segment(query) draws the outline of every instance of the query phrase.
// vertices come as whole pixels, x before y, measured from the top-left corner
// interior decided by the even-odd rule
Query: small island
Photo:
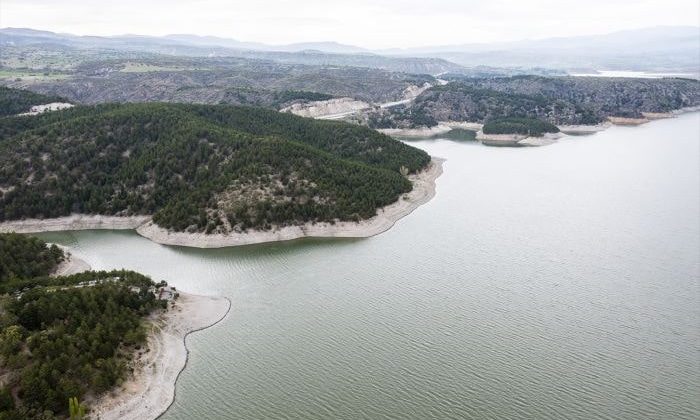
[[[546,121],[533,118],[515,117],[499,118],[488,120],[483,126],[482,130],[478,132],[476,138],[486,145],[493,146],[509,146],[513,147],[522,146],[537,146],[549,144],[558,138],[560,131],[558,127]]]

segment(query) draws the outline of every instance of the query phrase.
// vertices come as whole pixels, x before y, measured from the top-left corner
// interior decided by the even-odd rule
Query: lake
[[[471,141],[432,139],[410,143],[447,160],[437,184],[437,196],[381,236],[358,240],[308,240],[221,250],[201,250],[160,246],[129,232],[88,231],[41,234],[44,239],[69,246],[96,269],[128,268],[139,271],[189,292],[228,295],[234,306],[224,322],[189,337],[190,362],[178,381],[176,401],[162,419],[179,420],[198,418],[243,419],[279,418],[290,419],[698,419],[700,410],[700,113],[634,127],[615,127],[596,135],[571,137],[543,148],[490,148]]]

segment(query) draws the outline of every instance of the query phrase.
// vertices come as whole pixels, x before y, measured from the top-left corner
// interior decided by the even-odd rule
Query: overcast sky
[[[504,41],[550,37],[607,33],[612,31],[662,25],[700,25],[700,1],[696,0],[477,0],[252,0],[240,1],[210,0],[133,0],[101,1],[75,0],[0,0],[0,27],[24,27],[79,34],[111,35],[128,33],[151,35],[186,33],[221,36],[240,40],[280,44],[309,41],[335,41],[371,48],[380,48]]]

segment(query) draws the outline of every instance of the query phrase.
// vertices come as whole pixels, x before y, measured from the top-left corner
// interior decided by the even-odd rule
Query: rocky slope
[[[682,108],[700,105],[700,81],[687,79],[638,79],[517,76],[519,77],[479,79],[459,78],[446,85],[433,87],[422,94],[409,106],[388,111],[377,112],[369,117],[370,125],[381,128],[400,127],[435,126],[440,121],[459,121],[484,122],[494,118],[511,117],[535,118],[559,125],[599,124],[609,117],[642,118],[644,113],[662,113]]]

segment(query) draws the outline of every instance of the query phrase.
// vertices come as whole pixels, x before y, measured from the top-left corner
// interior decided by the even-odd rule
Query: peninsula
[[[342,122],[319,121],[264,109],[218,105],[152,104],[84,106],[33,116],[7,117],[0,119],[0,131],[6,139],[0,146],[0,231],[32,232],[79,229],[136,229],[142,235],[161,243],[203,247],[220,247],[292,239],[307,236],[368,237],[382,232],[435,195],[435,179],[440,175],[442,161],[373,130]]]
[[[143,275],[129,271],[96,272],[67,248],[46,244],[39,239],[17,234],[0,234],[0,361],[0,418],[44,418],[41,413],[52,412],[51,417],[63,418],[69,407],[68,399],[77,398],[82,409],[95,419],[131,419],[156,418],[173,403],[177,378],[186,365],[188,354],[185,341],[188,334],[214,325],[225,317],[231,306],[229,299],[188,294],[168,286],[166,282],[155,283]],[[65,354],[79,354],[78,358],[66,359]]]

